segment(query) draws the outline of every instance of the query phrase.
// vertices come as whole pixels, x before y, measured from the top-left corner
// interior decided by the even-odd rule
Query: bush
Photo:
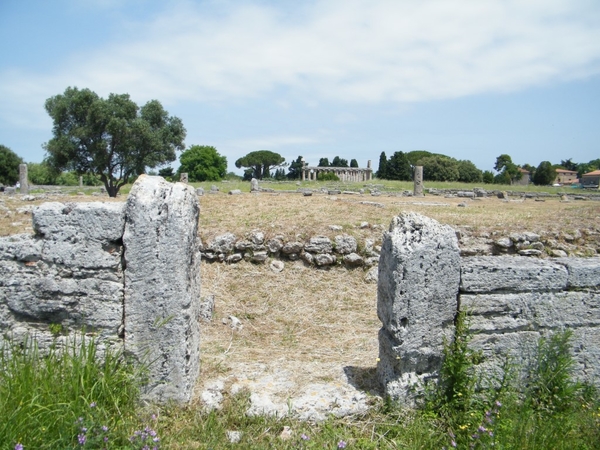
[[[317,180],[320,181],[340,181],[339,177],[334,173],[332,172],[322,172],[317,174]]]

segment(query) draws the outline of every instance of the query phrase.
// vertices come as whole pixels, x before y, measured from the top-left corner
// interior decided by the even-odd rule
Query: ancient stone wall
[[[80,331],[97,337],[101,350],[107,346],[123,350],[140,362],[149,365],[150,380],[145,393],[147,398],[159,401],[188,401],[199,371],[199,338],[198,319],[200,304],[199,254],[197,236],[199,205],[194,189],[181,183],[171,184],[158,177],[141,176],[133,186],[127,203],[46,203],[32,211],[35,235],[19,235],[0,238],[0,329],[4,335],[19,339],[34,335],[42,349],[54,342],[61,344]]]
[[[410,404],[425,380],[437,377],[442,363],[443,338],[452,339],[454,319],[459,311],[466,311],[473,336],[471,346],[483,352],[483,362],[476,368],[485,375],[498,377],[506,360],[525,370],[535,356],[535,349],[539,338],[566,328],[573,329],[573,354],[577,363],[575,378],[600,385],[600,258],[559,258],[544,260],[520,256],[495,256],[460,258],[456,239],[453,230],[418,214],[404,213],[394,219],[384,238],[379,266],[378,313],[382,326],[379,336],[380,350],[377,371],[385,392],[393,398]]]

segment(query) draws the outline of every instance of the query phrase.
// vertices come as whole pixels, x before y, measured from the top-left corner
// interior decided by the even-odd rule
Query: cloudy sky
[[[491,170],[498,155],[508,153],[515,163],[537,165],[545,159],[558,164],[562,158],[582,163],[600,157],[600,1],[591,0],[171,0],[0,0],[0,141],[31,163],[44,158],[42,144],[51,138],[51,122],[43,107],[46,98],[62,93],[69,86],[88,88],[101,95],[128,93],[138,105],[157,98],[170,113],[181,118],[187,130],[186,145],[214,145],[229,161],[229,170],[235,170],[234,161],[248,152],[265,148],[279,153],[289,162],[301,155],[314,166],[321,157],[356,158],[362,168],[371,159],[376,170],[380,152],[426,150],[472,161],[481,169]]]

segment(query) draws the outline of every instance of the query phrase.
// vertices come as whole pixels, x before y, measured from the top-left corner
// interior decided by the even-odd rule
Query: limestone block
[[[32,217],[34,231],[48,241],[63,241],[74,243],[84,240],[90,240],[102,242],[120,241],[124,227],[124,203],[104,203],[100,202],[78,203],[67,203],[49,202],[41,205],[33,210]]]
[[[331,253],[332,249],[332,242],[328,237],[324,236],[316,236],[309,239],[309,242],[305,246],[304,251],[312,253]]]
[[[547,291],[554,291],[566,289],[567,283],[567,271],[565,267],[552,261],[541,260],[515,256],[481,256],[483,257],[464,258],[461,265],[461,282],[460,286],[461,292],[470,293],[499,291],[516,292]]]
[[[282,250],[281,248],[282,253],[289,255],[292,254],[299,254],[305,246],[300,242],[295,241],[293,242],[289,242],[283,245]]]
[[[319,253],[321,254],[316,254],[313,259],[315,264],[318,266],[326,266],[336,264],[337,260],[336,256],[331,254],[325,253]]]
[[[356,252],[357,248],[357,242],[355,238],[351,236],[347,235],[337,235],[334,240],[335,244],[335,251],[340,254],[347,255]]]
[[[379,334],[380,360],[377,367],[378,376],[387,394],[394,399],[410,403],[413,395],[412,390],[416,381],[436,376],[441,364],[444,335],[450,338],[457,307],[457,297],[460,278],[460,258],[457,238],[454,230],[433,220],[415,213],[403,213],[392,220],[389,231],[384,235],[379,265],[377,311],[383,326]]]
[[[559,259],[554,259],[553,262],[557,262],[565,266],[568,272],[568,288],[591,288],[600,289],[600,258],[561,258]]]
[[[344,256],[343,259],[344,264],[349,267],[358,267],[363,266],[364,262],[363,258],[359,255],[355,253],[351,253],[349,254]]]
[[[126,223],[123,241],[125,249],[124,258],[126,262],[125,281],[125,350],[138,360],[149,364],[149,381],[144,394],[152,400],[161,401],[173,400],[179,402],[189,401],[199,372],[199,365],[200,265],[197,234],[199,210],[198,198],[193,187],[180,183],[171,184],[158,177],[141,175],[134,184],[129,195],[126,208]]]
[[[99,243],[91,240],[70,247],[74,264],[70,266],[57,263],[53,257],[51,244],[59,244],[66,248],[70,245],[66,242],[45,241],[38,236],[19,235],[0,239],[0,271],[3,275],[0,280],[1,328],[23,337],[27,334],[39,336],[40,348],[53,340],[48,328],[49,324],[62,325],[65,332],[78,331],[84,328],[89,332],[94,332],[100,341],[118,341],[118,331],[122,324],[123,284],[123,276],[120,264],[121,250],[116,251],[117,257],[110,266],[102,267],[98,264],[92,269],[77,266],[76,261],[85,260],[89,255],[78,255],[77,251],[90,250],[88,254],[94,254],[93,247],[98,246],[98,253],[104,253]]]
[[[266,247],[269,252],[273,254],[275,254],[282,250],[283,246],[283,242],[280,240],[282,239],[274,238],[273,239],[269,239],[266,243]]]
[[[226,254],[230,253],[233,249],[236,241],[236,236],[231,233],[226,233],[221,235],[217,236],[208,244],[207,248],[212,251],[216,253],[222,253]]]

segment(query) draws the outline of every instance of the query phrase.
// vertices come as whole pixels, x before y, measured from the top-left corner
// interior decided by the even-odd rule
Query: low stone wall
[[[73,334],[82,331],[97,338],[102,349],[108,346],[123,350],[138,361],[149,365],[149,381],[145,393],[147,398],[159,401],[189,401],[199,370],[199,332],[198,319],[200,304],[199,256],[197,234],[199,207],[194,189],[181,183],[171,184],[158,177],[141,176],[135,183],[126,203],[46,203],[32,211],[34,234],[0,238],[0,326],[4,335],[19,339],[34,335],[42,349],[54,342],[62,344]]]
[[[495,256],[460,258],[456,235],[451,228],[414,213],[406,213],[395,218],[384,238],[379,266],[378,315],[383,325],[379,335],[380,352],[377,373],[386,393],[396,400],[412,403],[417,389],[427,380],[436,378],[442,363],[443,339],[452,339],[455,317],[459,311],[466,311],[470,318],[470,328],[475,334],[470,345],[483,351],[484,359],[477,369],[491,376],[499,374],[506,359],[524,368],[533,360],[538,339],[564,327],[573,329],[573,354],[577,363],[575,378],[600,385],[600,258],[559,258],[547,260],[517,256]]]

